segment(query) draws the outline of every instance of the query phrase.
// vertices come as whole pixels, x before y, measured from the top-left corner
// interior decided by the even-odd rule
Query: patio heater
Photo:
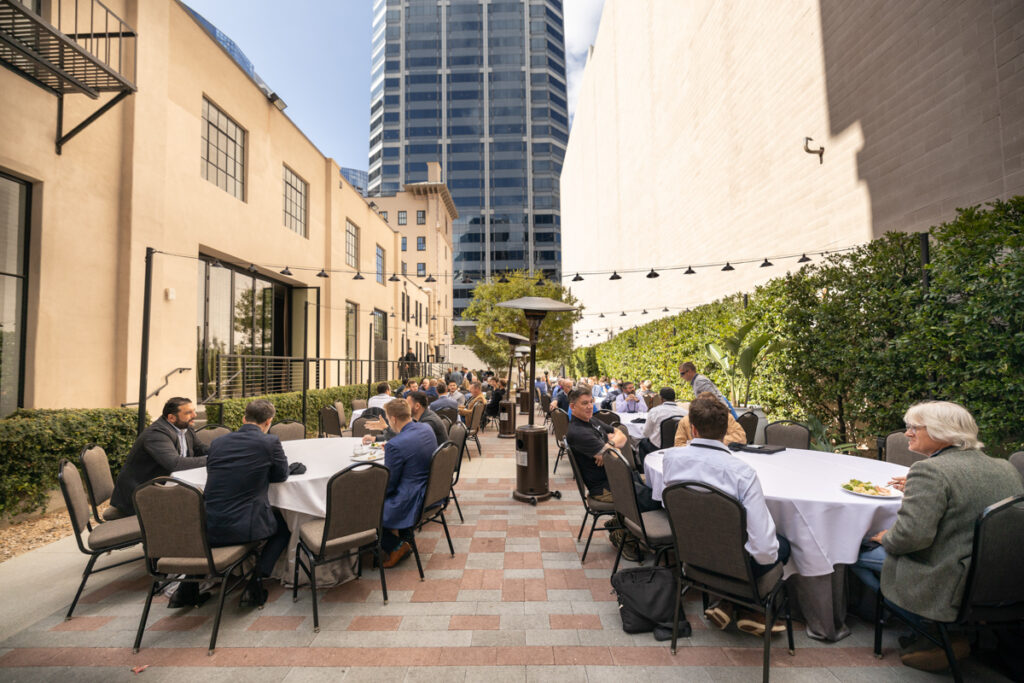
[[[561,498],[560,491],[549,492],[548,475],[547,429],[534,425],[534,391],[529,391],[528,424],[519,426],[516,430],[516,450],[517,482],[516,489],[512,494],[514,499],[534,505],[553,496]],[[530,364],[529,387],[535,386],[536,350],[539,329],[548,312],[568,312],[576,309],[571,305],[545,297],[524,297],[496,304],[499,307],[523,310],[530,330]]]
[[[511,332],[499,332],[494,335],[505,339],[510,344],[510,354],[507,389],[507,393],[503,401],[499,402],[499,438],[515,438],[515,403],[512,393],[512,371],[514,359],[514,352],[517,345],[528,341],[527,337]]]
[[[529,412],[530,395],[534,394],[535,390],[533,386],[527,386],[527,379],[521,363],[519,364],[520,374],[520,385],[526,389],[521,389],[518,397],[519,405],[519,411],[521,415],[527,415]],[[527,344],[522,346],[517,346],[515,350],[517,358],[522,359],[528,358],[530,353],[530,348]]]

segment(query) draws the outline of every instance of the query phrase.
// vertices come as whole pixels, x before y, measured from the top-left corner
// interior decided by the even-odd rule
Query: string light
[[[286,276],[292,276],[292,272],[286,265],[284,269],[280,271],[280,274]]]
[[[617,274],[617,271],[613,271],[613,273],[610,277],[609,280],[620,280],[621,278],[622,277]]]
[[[646,275],[646,278],[651,279],[660,277],[660,275],[652,268],[650,272]]]
[[[725,266],[720,270],[725,271],[732,271],[736,269],[728,262],[726,262]]]
[[[316,275],[316,277],[323,278],[328,278],[329,276],[325,270],[321,269]]]
[[[572,282],[579,282],[585,280],[578,274],[580,273],[576,273],[576,275],[572,278]]]

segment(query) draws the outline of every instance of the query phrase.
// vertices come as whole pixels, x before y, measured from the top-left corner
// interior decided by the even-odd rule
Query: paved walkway
[[[427,579],[420,583],[412,558],[387,573],[390,603],[384,606],[375,572],[324,592],[320,610],[321,632],[313,633],[309,590],[300,590],[298,603],[276,585],[264,610],[239,609],[237,594],[227,603],[214,656],[205,653],[215,608],[212,600],[200,609],[167,610],[166,599],[155,603],[140,654],[130,654],[148,580],[140,563],[92,577],[73,621],[62,620],[86,560],[68,539],[1,564],[0,680],[153,681],[201,677],[202,681],[403,680],[476,681],[733,681],[760,680],[761,640],[745,634],[706,628],[696,595],[685,605],[694,636],[683,640],[675,657],[649,634],[625,635],[608,581],[614,555],[604,533],[598,533],[585,565],[580,564],[583,545],[574,539],[583,513],[569,467],[563,460],[550,485],[565,495],[534,507],[511,500],[514,478],[513,440],[497,440],[492,429],[482,437],[484,455],[465,462],[458,493],[466,521],[450,523],[457,556],[450,558],[440,527],[425,530],[419,538]],[[894,634],[886,633],[886,658],[877,661],[871,653],[871,627],[850,617],[851,637],[833,645],[812,641],[797,628],[795,657],[785,653],[784,636],[777,639],[771,678],[777,681],[857,681],[942,680],[902,667],[894,651]],[[966,673],[969,680],[1002,680],[970,661]],[[137,676],[131,667],[149,666]],[[552,463],[557,449],[549,442]]]

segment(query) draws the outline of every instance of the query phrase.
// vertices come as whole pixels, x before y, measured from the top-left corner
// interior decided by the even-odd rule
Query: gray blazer
[[[1024,493],[1024,483],[1014,467],[1006,461],[990,457],[979,451],[951,449],[913,464],[908,472],[904,499],[895,522],[881,540],[887,552],[881,578],[882,589],[887,598],[904,609],[927,618],[942,621],[956,620],[963,594],[972,551],[975,522],[986,507],[1007,497]]]

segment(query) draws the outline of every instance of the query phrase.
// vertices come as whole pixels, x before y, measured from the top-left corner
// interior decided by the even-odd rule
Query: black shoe
[[[262,586],[262,577],[253,577],[247,586],[241,597],[240,602],[240,607],[254,607],[262,609],[268,599],[269,591]]]
[[[211,592],[206,592],[200,593],[198,584],[193,582],[182,582],[168,601],[168,608],[175,609],[186,607],[201,607],[211,596]]]

